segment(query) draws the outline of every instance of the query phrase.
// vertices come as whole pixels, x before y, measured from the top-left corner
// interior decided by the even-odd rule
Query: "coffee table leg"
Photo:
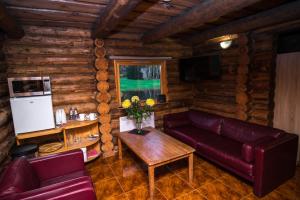
[[[118,147],[119,155],[119,159],[122,160],[122,143],[120,138],[118,136]]]
[[[149,183],[149,187],[150,199],[152,200],[154,196],[154,166],[148,166],[148,171]]]
[[[189,183],[192,184],[193,182],[193,154],[192,152],[189,156]]]

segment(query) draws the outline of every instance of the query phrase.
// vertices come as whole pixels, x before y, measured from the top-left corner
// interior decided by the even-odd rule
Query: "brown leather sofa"
[[[295,172],[298,143],[298,135],[287,133],[282,130],[264,126],[249,123],[239,120],[224,117],[195,110],[191,110],[186,112],[171,114],[164,116],[164,132],[195,148],[198,154],[213,162],[253,183],[254,193],[260,197],[265,195],[270,192],[289,178],[293,177]]]

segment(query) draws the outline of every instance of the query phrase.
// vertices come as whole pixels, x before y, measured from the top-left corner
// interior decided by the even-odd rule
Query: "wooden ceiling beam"
[[[0,28],[9,36],[7,37],[18,39],[23,37],[24,35],[24,31],[21,26],[18,25],[16,21],[13,17],[9,15],[5,7],[1,2],[0,5]]]
[[[98,21],[97,21],[94,29],[93,36],[95,38],[102,38],[108,36],[111,31],[115,28],[116,28],[120,21],[124,19],[127,15],[130,12],[143,0],[112,0],[107,6],[105,10],[101,14]]]
[[[286,22],[292,20],[300,19],[300,1],[296,1],[291,3],[287,4],[265,11],[261,12],[257,14],[234,21],[230,23],[206,30],[200,33],[186,39],[185,42],[192,44],[200,43],[213,38],[229,34],[239,33],[246,32],[260,28],[272,25]]]
[[[165,23],[162,24],[151,31],[144,34],[141,40],[146,43],[153,42],[162,38],[170,36],[188,29],[202,25],[207,22],[212,21],[231,12],[236,11],[249,6],[260,1],[261,0],[221,0],[223,1],[217,0],[209,0],[205,1],[202,1],[195,6],[188,10],[188,11],[183,13],[178,16],[172,18]]]

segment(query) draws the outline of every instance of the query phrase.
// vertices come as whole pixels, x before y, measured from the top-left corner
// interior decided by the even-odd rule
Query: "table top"
[[[156,129],[152,128],[145,128],[143,129],[151,131],[145,135],[139,135],[133,134],[126,132],[122,132],[117,135],[121,140],[124,143],[134,152],[145,162],[149,165],[154,165],[166,162],[189,154],[194,152],[196,150],[191,147],[164,133]]]

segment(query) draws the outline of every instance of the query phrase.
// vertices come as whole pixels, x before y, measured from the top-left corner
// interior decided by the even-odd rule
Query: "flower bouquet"
[[[143,120],[148,118],[150,117],[152,112],[153,112],[153,106],[155,105],[155,101],[154,100],[150,98],[145,101],[146,102],[141,102],[138,96],[134,96],[130,99],[132,100],[127,99],[122,102],[122,106],[125,110],[128,118],[134,120],[136,125],[136,129],[135,129],[131,132],[134,133],[140,134],[142,135],[146,133],[146,132],[142,130],[142,124]]]

